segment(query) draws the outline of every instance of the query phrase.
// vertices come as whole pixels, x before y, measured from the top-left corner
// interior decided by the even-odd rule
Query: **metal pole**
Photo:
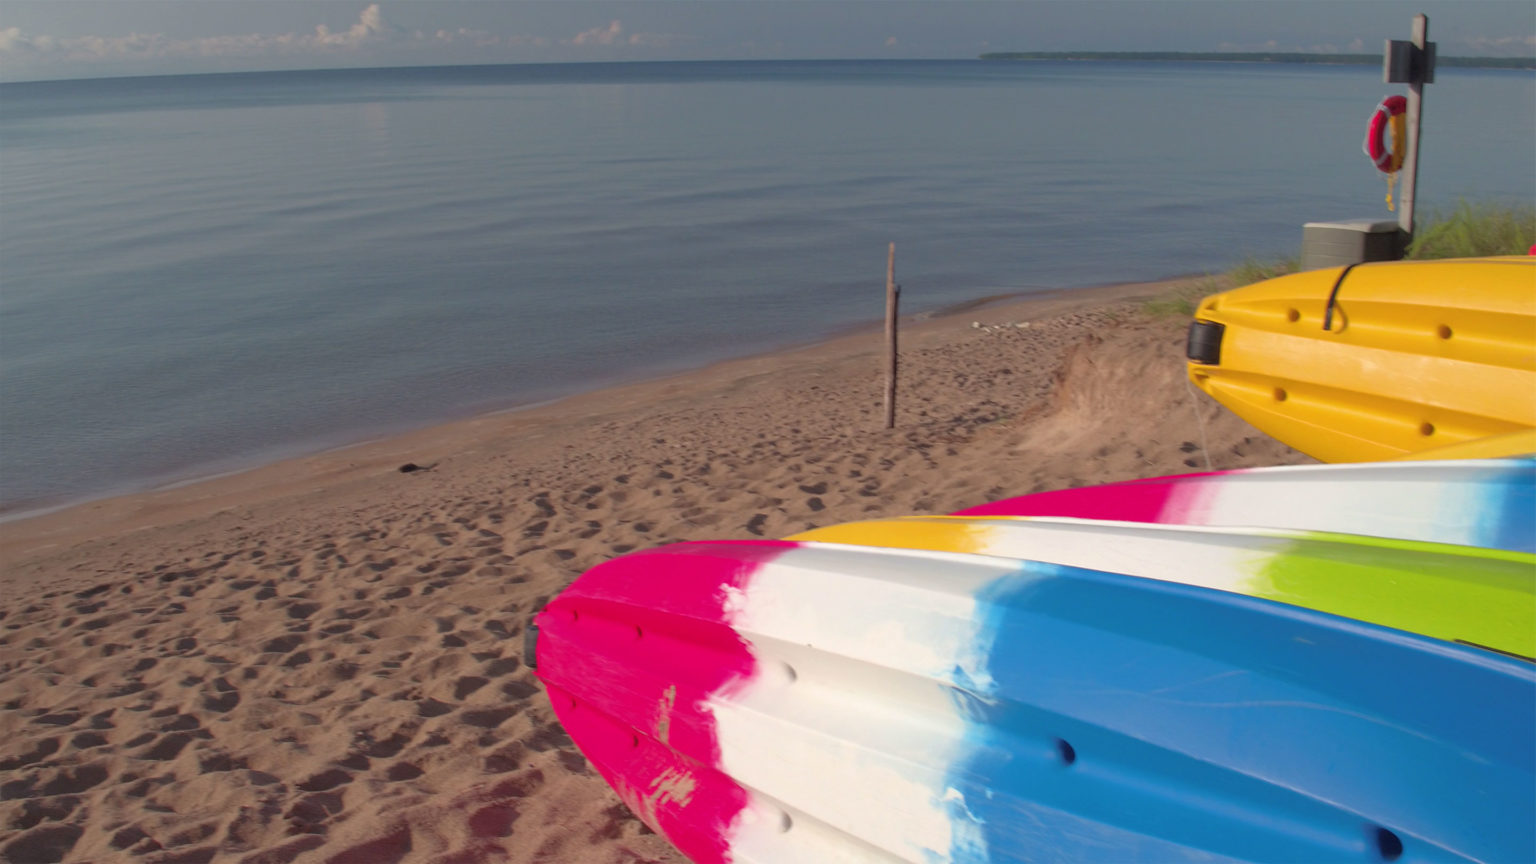
[[[1405,246],[1412,240],[1414,228],[1414,216],[1422,109],[1423,87],[1423,74],[1416,74],[1409,82],[1409,92],[1406,99],[1407,146],[1402,168],[1399,220],[1399,226]],[[1421,13],[1413,18],[1411,41],[1417,50],[1416,55],[1422,58],[1427,44],[1428,19]]]

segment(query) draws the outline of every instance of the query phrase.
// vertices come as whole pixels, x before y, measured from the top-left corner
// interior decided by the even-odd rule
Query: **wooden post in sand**
[[[886,340],[885,429],[894,429],[897,368],[897,313],[900,288],[894,283],[894,242],[889,245],[886,287],[886,324],[885,328]]]

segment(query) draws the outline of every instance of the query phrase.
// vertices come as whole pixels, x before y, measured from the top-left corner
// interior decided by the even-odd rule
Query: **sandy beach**
[[[547,862],[683,862],[681,855],[627,812],[554,721],[540,685],[520,659],[525,622],[585,568],[633,549],[702,538],[774,537],[853,519],[954,510],[1031,492],[1198,470],[1310,462],[1187,387],[1182,373],[1186,317],[1148,299],[1219,287],[1205,279],[1062,292],[903,323],[896,429],[883,430],[882,334],[875,328],[820,344],[466,421],[158,492],[100,501],[0,527],[0,860],[11,862]]]

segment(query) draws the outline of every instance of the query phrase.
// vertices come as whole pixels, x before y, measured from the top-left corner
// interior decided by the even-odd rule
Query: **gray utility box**
[[[1351,265],[1364,262],[1398,260],[1402,257],[1403,244],[1397,220],[1375,221],[1362,219],[1336,222],[1312,222],[1304,224],[1300,267],[1302,271]]]

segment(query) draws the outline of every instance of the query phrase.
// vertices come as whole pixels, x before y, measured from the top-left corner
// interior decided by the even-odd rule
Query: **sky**
[[[0,81],[282,69],[504,63],[730,59],[972,58],[984,52],[1098,50],[1379,52],[1385,38],[1407,39],[1412,16],[1424,12],[1441,56],[1536,56],[1536,3],[1531,0],[616,0],[163,0],[6,0],[0,4]]]

